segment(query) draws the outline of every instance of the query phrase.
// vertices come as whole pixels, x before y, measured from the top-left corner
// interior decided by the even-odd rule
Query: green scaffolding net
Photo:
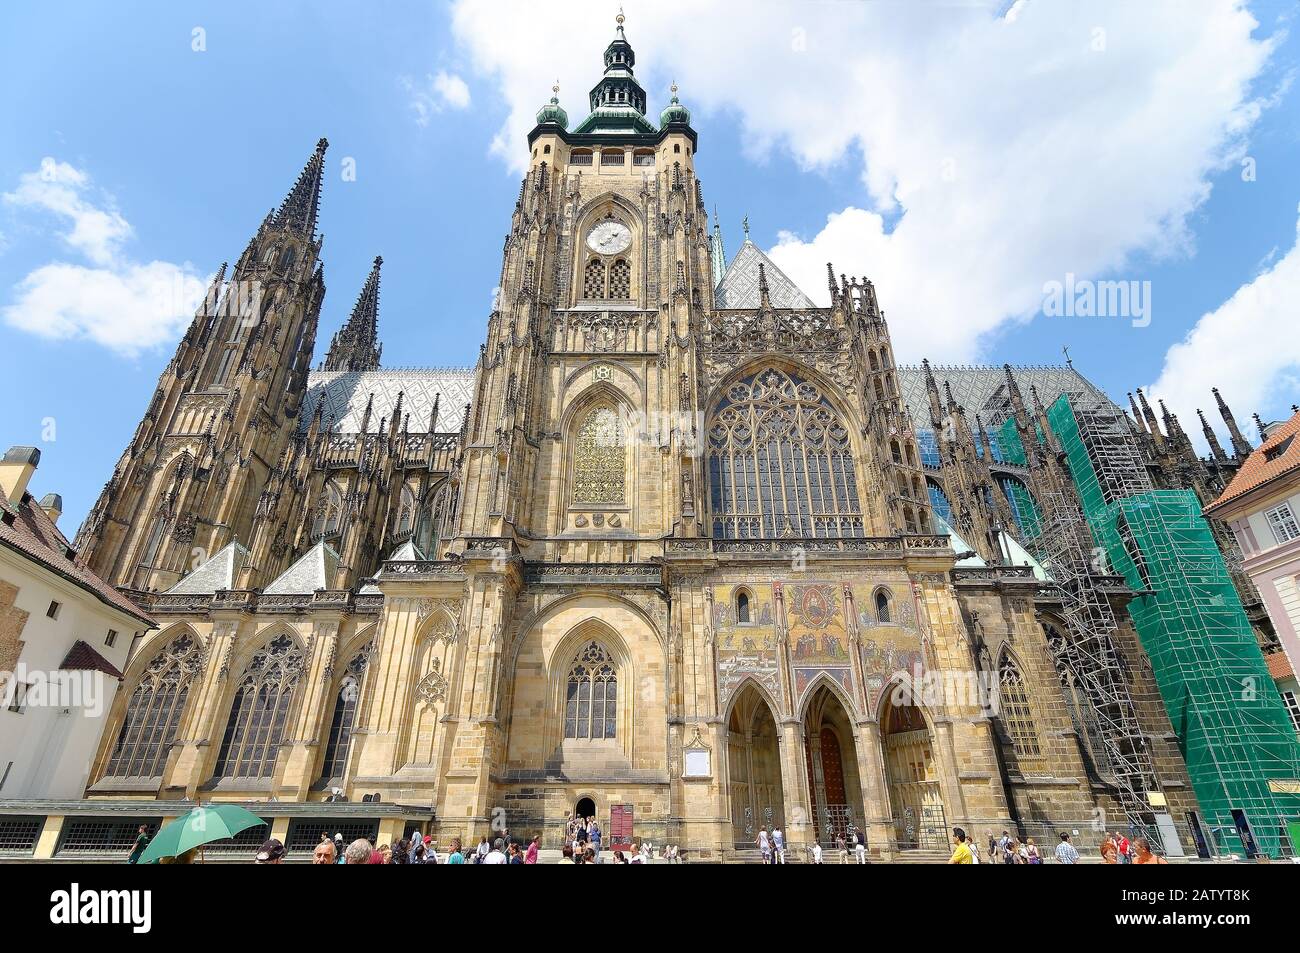
[[[1064,395],[1047,410],[1048,421],[1063,450],[1092,537],[1112,571],[1122,574],[1139,595],[1128,605],[1183,754],[1201,808],[1220,847],[1238,844],[1237,823],[1245,818],[1261,852],[1276,856],[1294,852],[1286,826],[1300,817],[1300,744],[1194,492],[1152,489],[1131,439],[1118,440],[1114,428],[1092,427],[1087,411],[1078,411]],[[1011,446],[1025,460],[1013,419],[1006,421],[999,435],[1005,454]]]

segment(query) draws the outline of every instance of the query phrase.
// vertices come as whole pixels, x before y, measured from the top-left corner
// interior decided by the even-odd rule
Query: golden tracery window
[[[601,406],[591,410],[583,417],[576,433],[574,448],[573,483],[573,504],[578,505],[622,505],[626,499],[626,474],[623,424],[614,408]]]
[[[708,475],[715,538],[853,537],[863,535],[863,518],[859,501],[849,431],[816,384],[772,367],[731,385],[715,410],[708,432]]]
[[[613,661],[604,646],[592,640],[584,645],[575,658],[568,674],[566,685],[564,733],[565,739],[588,740],[614,739],[617,731],[617,674]]]

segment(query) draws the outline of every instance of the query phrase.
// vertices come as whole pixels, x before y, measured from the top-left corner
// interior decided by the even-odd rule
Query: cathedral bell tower
[[[322,239],[315,233],[327,140],[321,139],[285,200],[262,221],[228,278],[223,264],[160,381],[133,438],[79,532],[75,543],[85,564],[112,584],[142,590],[164,590],[232,540],[247,541],[259,495],[268,473],[287,445],[302,403],[325,288],[319,258]]]
[[[590,114],[571,131],[556,86],[528,138],[530,161],[507,236],[496,309],[491,313],[466,448],[462,535],[525,541],[530,557],[563,560],[626,559],[649,555],[649,541],[671,534],[698,535],[697,385],[690,335],[713,300],[707,215],[693,167],[698,138],[675,87],[657,126],[646,114],[646,94],[634,75],[635,55],[619,16],[616,36],[604,52],[604,74],[589,94]]]

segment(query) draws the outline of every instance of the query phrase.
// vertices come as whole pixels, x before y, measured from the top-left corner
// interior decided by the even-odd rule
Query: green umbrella
[[[164,826],[150,842],[138,862],[142,864],[154,862],[163,857],[175,857],[195,847],[233,836],[246,829],[267,823],[262,819],[236,804],[223,803],[210,806],[200,806]]]

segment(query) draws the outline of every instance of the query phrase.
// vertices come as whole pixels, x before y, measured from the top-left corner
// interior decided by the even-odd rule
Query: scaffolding
[[[1089,530],[1108,562],[1138,594],[1128,607],[1179,743],[1200,806],[1213,830],[1237,830],[1244,818],[1260,851],[1275,856],[1292,854],[1294,848],[1283,829],[1288,819],[1300,816],[1300,746],[1232,582],[1232,577],[1192,490],[1156,490],[1121,411],[1108,404],[1090,406],[1061,397],[1048,409],[1048,423],[1063,449]]]
[[[1038,517],[1032,526],[1024,526],[1027,544],[1049,576],[1063,610],[1062,615],[1067,631],[1048,641],[1059,673],[1068,669],[1096,712],[1099,738],[1110,767],[1118,799],[1130,827],[1149,828],[1154,819],[1150,794],[1159,791],[1153,760],[1128,685],[1123,660],[1114,638],[1119,626],[1108,598],[1097,582],[1104,573],[1087,522],[1071,492],[1050,487],[1050,480],[1039,485]],[[1025,467],[1029,463],[1014,419],[1006,419],[1000,430],[1000,443],[1009,460]]]

